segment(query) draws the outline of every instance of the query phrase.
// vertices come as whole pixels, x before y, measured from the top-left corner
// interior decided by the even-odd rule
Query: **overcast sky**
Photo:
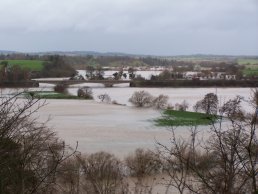
[[[170,55],[189,54],[195,54],[199,53],[206,54],[252,55],[258,55],[258,0],[0,0],[0,50],[33,51],[81,51],[120,52],[138,54]]]

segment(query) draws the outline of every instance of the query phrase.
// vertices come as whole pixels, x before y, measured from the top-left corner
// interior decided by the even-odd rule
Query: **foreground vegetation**
[[[176,127],[170,126],[171,135],[170,142],[165,144],[156,142],[156,151],[138,149],[123,159],[119,159],[110,153],[100,152],[86,155],[78,152],[74,149],[70,148],[56,136],[54,132],[43,124],[38,122],[33,115],[43,104],[32,96],[22,100],[22,104],[18,102],[17,96],[2,98],[0,104],[0,193],[13,194],[34,194],[60,193],[79,194],[87,193],[94,194],[128,194],[177,193],[184,194],[188,193],[223,194],[240,194],[245,193],[256,194],[258,190],[257,170],[258,154],[258,147],[256,127],[258,121],[256,111],[245,114],[242,110],[241,103],[242,99],[237,97],[226,102],[220,109],[220,115],[228,118],[229,122],[227,126],[211,124],[207,129],[209,138],[197,135],[201,134],[196,126],[189,126],[189,136],[181,137],[176,135]],[[258,107],[258,89],[253,92],[253,99],[250,103],[256,108]],[[204,102],[214,96],[208,93],[201,102]],[[196,117],[192,114],[176,112],[179,116],[188,114],[192,117]],[[212,112],[214,109],[207,108],[205,112]]]

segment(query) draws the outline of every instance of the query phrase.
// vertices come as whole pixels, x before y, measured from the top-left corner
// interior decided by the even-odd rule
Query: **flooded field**
[[[168,95],[170,104],[180,103],[185,99],[189,104],[190,111],[192,106],[206,94],[210,92],[217,93],[221,104],[237,95],[241,95],[246,99],[250,99],[251,90],[248,88],[198,88],[194,89],[190,88],[133,88],[117,86],[112,88],[106,88],[95,84],[93,90],[95,100],[47,100],[47,105],[40,109],[37,114],[40,121],[44,122],[50,117],[51,118],[47,125],[57,132],[58,136],[65,140],[69,144],[73,147],[75,147],[77,140],[79,145],[78,150],[84,153],[90,153],[104,150],[115,154],[122,157],[133,151],[137,148],[146,148],[155,149],[155,140],[167,145],[171,134],[166,127],[156,127],[153,120],[161,116],[161,112],[153,109],[141,109],[133,107],[128,101],[129,97],[133,94],[134,91],[145,90],[155,96],[162,94]],[[109,94],[112,99],[122,104],[126,104],[126,106],[107,104],[98,102],[97,96],[104,93]],[[179,127],[176,132],[183,137],[188,137],[188,127]],[[1,92],[3,96],[9,93],[14,93],[19,90],[4,89]],[[69,92],[75,95],[79,86],[75,86],[69,88]],[[49,85],[41,85],[41,90],[53,90]],[[209,128],[209,126],[202,126],[198,128],[205,133]],[[247,110],[251,108],[246,102],[243,107]],[[37,90],[35,87],[29,90]]]

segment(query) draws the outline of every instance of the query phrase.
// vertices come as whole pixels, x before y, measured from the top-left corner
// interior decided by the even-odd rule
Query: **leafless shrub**
[[[75,156],[70,158],[62,163],[59,167],[57,171],[57,182],[60,187],[57,189],[61,190],[62,193],[66,194],[71,194],[82,193],[79,191],[82,191],[82,168],[77,157],[79,157],[79,155]]]
[[[108,153],[104,152],[97,152],[99,153],[92,154],[88,156],[79,158],[80,164],[82,165],[84,180],[85,180],[83,188],[86,193],[98,194],[107,193],[121,193],[122,185],[122,167],[120,161],[114,156]]]
[[[63,93],[66,94],[67,92],[67,86],[63,84],[58,84],[54,87],[54,91],[59,93]]]
[[[166,95],[162,95],[162,94],[160,95],[153,100],[153,106],[157,109],[164,109],[168,107],[168,101],[169,97]]]
[[[177,103],[175,105],[175,110],[184,111],[186,111],[188,109],[189,105],[187,102],[187,101],[184,100],[181,104]]]
[[[93,93],[91,88],[87,87],[82,87],[84,88],[79,88],[77,92],[77,96],[82,98],[89,99],[93,99]]]
[[[210,115],[211,114],[217,114],[218,108],[218,99],[216,94],[212,93],[207,93],[209,94],[206,94],[204,98],[202,100],[198,101],[194,107],[194,110],[197,111],[201,110],[205,112],[205,113]]]
[[[152,106],[153,100],[153,96],[147,92],[142,90],[143,91],[138,91],[134,92],[130,99],[129,98],[129,102],[130,102],[136,106],[139,107],[148,107]]]
[[[98,95],[98,98],[102,101],[100,102],[111,103],[111,99],[109,95],[105,93],[106,94],[102,94]]]
[[[156,179],[154,175],[160,173],[161,171],[161,164],[158,156],[153,152],[149,150],[137,149],[133,154],[125,158],[125,164],[128,169],[129,169],[129,173],[133,178],[132,180],[134,184],[134,187],[133,192],[136,193],[152,193],[152,190],[154,186],[155,180]]]
[[[129,168],[130,174],[131,175],[137,177],[142,177],[154,174],[160,171],[160,167],[161,168],[159,160],[153,152],[149,150],[137,149],[133,154],[127,157],[126,156],[125,163],[128,168]]]

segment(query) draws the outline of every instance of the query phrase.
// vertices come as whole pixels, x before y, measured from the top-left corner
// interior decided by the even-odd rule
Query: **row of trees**
[[[165,95],[159,95],[158,97],[154,97],[150,94],[148,92],[141,90],[143,91],[138,91],[134,92],[132,96],[129,98],[129,102],[130,102],[134,105],[138,107],[154,107],[158,109],[163,109],[167,108],[168,104],[168,101],[169,97]]]
[[[37,72],[32,72],[31,69],[27,68],[23,68],[19,65],[11,65],[6,61],[2,61],[0,64],[0,81],[4,82],[4,81],[8,82],[27,81],[31,79],[31,78],[40,77],[70,77],[76,75],[76,70],[66,63],[63,57],[59,56],[49,56],[46,62],[44,64],[43,62],[43,67],[41,71]]]
[[[18,65],[14,65],[10,66],[8,63],[8,61],[2,61],[0,64],[0,82],[7,81],[15,82],[17,81],[24,80],[22,81],[29,80],[31,78],[31,74],[29,69],[27,68],[22,68]]]
[[[104,79],[104,75],[105,75],[104,69],[100,66],[99,65],[95,67],[93,66],[86,66],[86,78],[90,80],[100,80]],[[123,70],[123,68],[122,68],[117,72],[113,73],[113,79],[118,80],[119,80],[123,78],[127,79],[127,75]],[[135,74],[136,70],[134,68],[130,67],[128,70],[128,75],[130,79],[134,79],[135,78]]]
[[[66,62],[65,58],[57,55],[53,56],[49,56],[47,61],[43,64],[43,69],[38,73],[40,74],[36,76],[43,77],[71,77],[75,76],[77,72],[76,71],[71,65]]]
[[[162,95],[162,94],[155,98],[151,94],[146,91],[142,90],[142,91],[135,91],[129,99],[129,103],[130,102],[137,107],[154,107],[158,109],[166,109],[166,108],[179,110],[184,111],[185,111],[189,108],[189,104],[184,100],[181,104],[176,102],[175,106],[171,106],[168,102],[169,97],[166,95]],[[197,102],[193,107],[194,111],[199,112],[203,112],[207,114],[208,115],[215,115],[219,112],[222,107],[218,107],[218,98],[216,94],[212,93],[209,93],[205,95],[203,99]]]

